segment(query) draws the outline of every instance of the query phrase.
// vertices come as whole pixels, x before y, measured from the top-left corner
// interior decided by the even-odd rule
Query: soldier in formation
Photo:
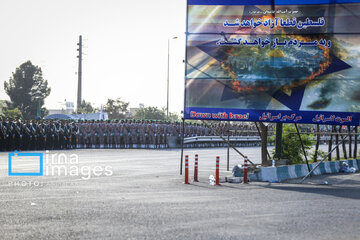
[[[24,120],[4,118],[0,120],[0,151],[28,150],[47,150],[93,148],[142,148],[159,149],[168,147],[169,138],[181,139],[183,134],[183,127],[181,123],[175,122],[152,120],[116,120],[112,121],[96,120],[80,120],[76,121],[70,120]],[[223,136],[258,136],[257,128],[253,124],[239,123],[233,124],[218,122],[212,122],[209,128],[203,124],[193,123],[186,123],[184,127],[184,134],[185,138],[199,136],[216,136],[220,134]],[[211,146],[216,147],[223,146],[223,143],[198,143],[187,147],[202,147]]]
[[[25,150],[44,150],[73,149],[77,147],[79,132],[78,127],[74,122],[62,120],[58,121],[48,120],[17,120],[6,118],[0,119],[0,150],[4,151]]]

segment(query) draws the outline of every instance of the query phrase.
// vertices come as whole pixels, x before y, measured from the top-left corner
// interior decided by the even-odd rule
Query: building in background
[[[73,120],[108,120],[108,113],[104,112],[105,113],[99,113],[81,114],[57,114],[59,113],[49,115],[43,118],[46,119],[61,119],[68,120],[66,119]]]
[[[145,108],[144,107],[144,103],[140,103],[138,108],[130,108],[128,114],[127,113],[127,118],[133,118],[138,110],[141,109]]]
[[[108,113],[102,111],[97,113],[79,114],[75,114],[74,102],[71,102],[64,100],[64,102],[59,102],[59,108],[57,109],[48,109],[49,113],[44,119],[63,119],[82,120],[108,120]]]
[[[49,113],[49,115],[56,114],[73,114],[75,109],[74,106],[74,102],[71,102],[64,100],[64,102],[59,102],[59,108],[55,109],[48,109]]]

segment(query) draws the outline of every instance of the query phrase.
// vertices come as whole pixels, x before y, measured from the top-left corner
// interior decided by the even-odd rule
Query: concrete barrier
[[[255,181],[278,182],[284,181],[284,180],[304,177],[309,172],[306,164],[299,164],[295,165],[290,165],[275,167],[264,167],[260,168],[260,171],[254,174],[249,175],[250,180]],[[339,173],[340,168],[343,162],[347,162],[349,165],[349,167],[354,167],[358,172],[360,165],[360,159],[354,160],[333,161],[329,162],[322,162],[319,166],[313,173],[314,175],[318,175],[335,173]],[[241,177],[241,173],[237,172],[233,172],[235,177]],[[314,163],[309,165],[311,170],[319,163]]]

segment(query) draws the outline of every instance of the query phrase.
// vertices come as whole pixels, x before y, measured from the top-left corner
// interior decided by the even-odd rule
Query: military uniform
[[[93,120],[90,124],[91,143],[91,148],[97,148],[101,147],[100,144],[101,144],[100,140],[100,136],[102,133],[102,132],[99,128],[99,124],[94,121]]]
[[[78,141],[77,137],[79,134],[79,130],[77,125],[73,122],[70,127],[71,129],[71,134],[70,138],[71,148],[76,150]]]
[[[98,147],[103,148],[104,148],[105,144],[105,140],[107,140],[106,138],[107,134],[105,130],[105,124],[101,121],[102,122],[98,121],[97,121],[96,125],[95,123],[96,128],[95,130],[97,131],[99,142],[100,146]]]
[[[113,143],[115,148],[120,148],[120,133],[121,129],[120,124],[118,120],[116,120],[114,124],[113,122],[113,131],[114,137],[113,135],[114,141]]]
[[[78,144],[78,148],[85,148],[86,146],[86,136],[87,138],[86,126],[85,122],[81,121],[80,120],[78,124],[77,124],[79,131],[78,136],[79,140]]]
[[[152,123],[148,125],[149,142],[149,147],[151,148],[155,148],[156,140],[156,132],[155,125],[152,121]]]
[[[5,124],[4,126],[5,121],[2,119],[1,118],[0,125],[0,151],[6,151],[6,133]]]
[[[106,125],[107,139],[107,147],[109,148],[113,148],[114,146],[114,133],[115,129],[114,128],[114,124],[109,120]]]
[[[125,148],[125,143],[124,136],[125,138],[124,130],[125,126],[124,128],[124,122],[122,119],[120,125],[119,123],[120,133],[120,148]]]
[[[64,149],[70,149],[71,147],[71,129],[70,125],[68,121],[66,121],[63,126],[64,132]]]
[[[139,136],[139,140],[140,148],[145,148],[146,144],[146,126],[144,121],[143,120],[140,124],[139,122],[138,128]]]
[[[127,119],[124,123],[123,128],[124,142],[125,148],[130,148],[130,138],[131,134],[130,131],[130,127],[128,122]]]
[[[92,148],[92,138],[91,133],[92,135],[91,123],[87,121],[86,120],[84,124],[85,136],[85,140],[86,148]]]

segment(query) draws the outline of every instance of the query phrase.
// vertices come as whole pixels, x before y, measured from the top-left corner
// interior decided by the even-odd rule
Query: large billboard
[[[184,118],[191,119],[242,121],[254,121],[350,125],[359,125],[360,113],[360,1],[348,0],[289,0],[188,0],[187,13],[187,32]]]

